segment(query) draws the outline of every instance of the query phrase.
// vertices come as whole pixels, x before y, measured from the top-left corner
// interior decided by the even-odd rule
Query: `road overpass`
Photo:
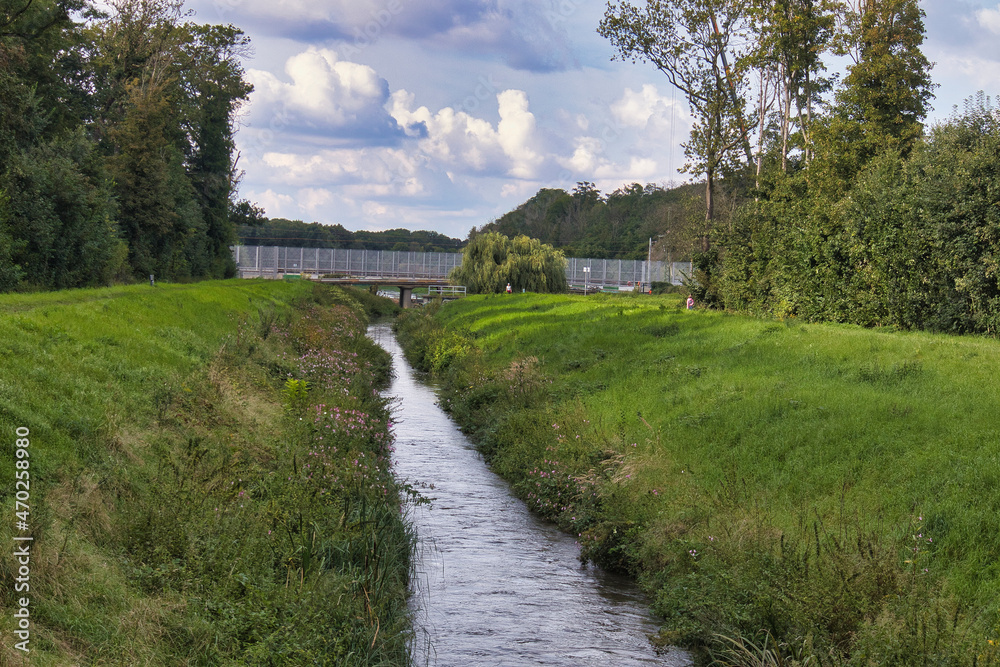
[[[401,306],[407,307],[414,287],[442,287],[448,285],[448,275],[462,263],[462,253],[446,253],[262,246],[232,246],[232,252],[241,278],[280,278],[287,274],[306,274],[324,282],[359,285],[386,285],[400,288]],[[567,258],[566,280],[571,286],[592,290],[628,288],[644,290],[653,282],[668,282],[679,285],[692,274],[691,262],[665,262],[659,261]]]

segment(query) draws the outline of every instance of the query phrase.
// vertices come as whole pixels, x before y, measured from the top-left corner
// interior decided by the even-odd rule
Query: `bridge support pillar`
[[[400,307],[404,309],[411,307],[411,297],[413,289],[412,287],[399,286],[400,293],[399,302]]]

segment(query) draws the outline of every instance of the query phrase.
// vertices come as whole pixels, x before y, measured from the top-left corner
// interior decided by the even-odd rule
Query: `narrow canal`
[[[411,508],[410,516],[419,538],[412,606],[418,636],[413,649],[415,662],[439,667],[559,665],[573,666],[691,665],[690,656],[679,650],[658,653],[647,639],[658,628],[638,590],[625,579],[580,564],[575,539],[531,515],[523,502],[512,496],[506,483],[492,472],[446,413],[437,406],[434,389],[414,378],[388,325],[375,325],[368,333],[393,356],[395,379],[387,393],[396,398],[394,467],[396,475],[416,488],[432,502]]]

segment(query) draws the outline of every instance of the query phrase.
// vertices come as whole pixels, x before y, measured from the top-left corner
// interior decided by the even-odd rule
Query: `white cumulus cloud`
[[[544,158],[533,147],[537,142],[535,117],[529,110],[527,95],[521,90],[508,90],[498,94],[500,120],[498,126],[498,139],[505,153],[513,161],[509,174],[518,178],[534,178]]]
[[[506,90],[497,95],[500,120],[495,128],[489,121],[473,116],[467,112],[445,107],[434,113],[424,106],[413,109],[415,96],[403,90],[393,93],[389,106],[391,115],[399,125],[407,128],[407,134],[418,139],[419,148],[427,157],[448,167],[463,167],[474,172],[498,175],[503,174],[518,178],[534,178],[545,157],[536,149],[538,142],[535,118],[530,110],[526,94],[518,90]]]
[[[628,127],[643,128],[647,127],[651,121],[662,121],[671,119],[675,103],[668,98],[660,95],[656,86],[652,84],[644,84],[641,91],[634,91],[627,87],[621,99],[611,105],[611,110],[618,122]]]
[[[285,61],[285,73],[291,81],[283,81],[271,72],[250,69],[247,76],[255,89],[251,101],[253,108],[251,124],[256,120],[277,118],[283,129],[305,131],[318,131],[341,136],[368,137],[399,135],[402,131],[385,111],[384,106],[389,97],[388,83],[369,66],[342,60],[333,50],[311,47]]]

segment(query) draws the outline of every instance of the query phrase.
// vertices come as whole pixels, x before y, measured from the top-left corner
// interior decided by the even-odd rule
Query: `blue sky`
[[[252,38],[256,54],[244,64],[255,90],[240,119],[238,167],[245,171],[240,195],[263,206],[269,216],[343,225],[349,229],[423,228],[458,237],[515,207],[543,187],[571,188],[579,181],[594,181],[604,193],[633,182],[665,184],[689,179],[676,171],[685,163],[681,146],[691,127],[683,100],[653,67],[612,60],[613,47],[595,32],[606,3],[595,0],[198,0],[188,3],[199,21],[237,24]],[[927,30],[924,52],[935,65],[932,75],[938,85],[932,119],[942,119],[977,90],[1000,96],[1000,3],[956,0],[923,0]]]

